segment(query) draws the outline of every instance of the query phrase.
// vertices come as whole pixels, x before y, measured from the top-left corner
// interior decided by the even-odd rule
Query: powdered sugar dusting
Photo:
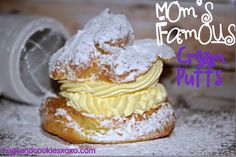
[[[93,132],[92,130],[91,134],[87,135],[90,138],[97,141],[106,142],[124,141],[127,140],[135,140],[137,137],[145,135],[152,133],[157,129],[160,131],[164,129],[164,126],[172,121],[173,121],[173,110],[169,103],[161,103],[162,107],[156,112],[155,112],[150,116],[144,120],[140,121],[136,121],[134,116],[129,120],[125,117],[116,117],[115,119],[119,121],[127,121],[126,123],[122,123],[120,127],[118,129],[114,129],[110,128],[107,132]],[[55,115],[58,116],[65,116],[68,122],[66,124],[67,127],[73,128],[77,131],[83,136],[85,136],[83,129],[78,126],[78,125],[64,109],[58,108],[56,111]],[[101,120],[101,126],[106,127],[112,127],[112,120],[105,119],[107,120]]]
[[[67,111],[61,108],[57,108],[56,111],[55,116],[64,116],[67,120],[68,121],[64,124],[68,127],[73,128],[78,131],[78,132],[84,136],[85,136],[84,132],[82,132],[82,129],[78,126],[76,122],[74,122],[72,118],[67,112]],[[59,122],[64,123],[63,121],[59,121]]]
[[[119,156],[168,156],[235,156],[235,109],[233,105],[232,106],[231,112],[219,111],[212,112],[201,110],[196,111],[189,108],[175,108],[175,112],[177,119],[175,128],[173,132],[169,137],[153,140],[141,142],[121,144],[77,144],[72,146],[79,148],[85,148],[89,147],[96,148],[96,154],[89,154],[87,155],[106,156],[112,156],[110,155]],[[40,123],[39,111],[39,106],[32,106],[24,104],[19,104],[5,99],[1,99],[0,104],[0,146],[13,148],[16,147],[41,147],[68,148],[72,145],[55,136],[52,136],[42,131]],[[218,108],[217,103],[214,107]],[[76,154],[77,156],[82,154]]]
[[[61,108],[57,108],[55,114],[55,116],[65,116],[66,115],[66,111],[65,110]]]
[[[81,112],[82,115],[93,118],[97,118],[98,116],[99,115],[84,113],[86,112]]]
[[[47,91],[44,96],[43,99],[43,104],[44,104],[46,100],[50,97],[52,97],[57,98],[58,96],[54,93],[50,91]]]
[[[88,22],[85,26],[83,30],[79,30],[70,40],[66,42],[65,46],[60,49],[52,56],[50,60],[49,67],[50,74],[56,70],[62,73],[66,73],[66,79],[71,80],[80,80],[79,76],[76,76],[73,67],[81,68],[85,68],[91,66],[91,61],[96,59],[96,63],[105,71],[107,66],[114,70],[108,72],[113,74],[116,76],[113,81],[116,82],[128,82],[133,80],[139,75],[147,71],[150,67],[157,59],[159,57],[166,59],[169,59],[175,56],[174,51],[166,45],[158,46],[156,40],[152,39],[149,39],[134,41],[134,33],[132,28],[129,22],[125,16],[120,14],[116,15],[113,14],[107,9],[101,13]],[[124,80],[119,80],[118,77],[123,75],[129,73]],[[88,78],[84,79],[91,80],[96,79],[96,73]]]
[[[174,120],[172,118],[173,110],[169,104],[165,106],[163,105],[160,109],[145,120],[141,121],[137,121],[136,122],[135,117],[132,117],[128,123],[123,124],[120,128],[112,130],[107,130],[109,131],[104,134],[100,133],[96,133],[96,136],[92,137],[98,141],[121,141],[129,139],[129,140],[133,140],[140,136],[146,135],[150,133],[153,133],[157,128],[159,131],[163,130],[166,123],[169,123]],[[103,125],[108,125],[110,121],[106,121]],[[123,120],[127,120],[123,117],[122,121]]]

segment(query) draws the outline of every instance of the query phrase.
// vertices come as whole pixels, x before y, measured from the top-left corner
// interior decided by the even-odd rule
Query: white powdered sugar
[[[61,108],[57,108],[55,114],[55,116],[63,116],[67,119],[67,123],[65,123],[65,125],[70,128],[72,128],[79,132],[80,133],[84,136],[85,135],[82,131],[82,130],[77,124],[75,121],[74,122],[72,118],[67,112],[67,111]],[[64,123],[63,121],[56,121],[59,122]]]
[[[120,128],[112,130],[113,129],[109,130],[104,134],[100,133],[96,133],[96,136],[92,137],[92,138],[97,140],[98,141],[123,141],[129,139],[129,140],[133,140],[140,136],[147,135],[150,133],[153,133],[157,128],[159,131],[163,130],[166,123],[170,123],[172,121],[173,110],[169,104],[167,105],[162,105],[162,107],[156,112],[146,119],[141,121],[137,121],[136,122],[135,117],[132,117],[128,123],[126,123],[122,124]],[[106,120],[105,125],[110,124]],[[125,121],[125,117],[121,117],[123,121],[124,119]]]
[[[101,126],[108,127],[112,125],[112,121],[107,119],[104,120],[100,122]]]
[[[152,63],[156,61],[158,57],[165,59],[169,59],[175,56],[174,51],[166,45],[158,46],[156,40],[152,39],[146,39],[142,40],[134,41],[134,33],[132,28],[129,22],[125,16],[120,14],[116,15],[113,14],[107,9],[101,13],[88,22],[85,26],[83,30],[79,30],[70,40],[66,42],[65,46],[60,49],[52,56],[50,60],[49,67],[50,74],[55,71],[55,70],[66,74],[66,79],[71,80],[80,80],[79,76],[75,76],[74,67],[79,68],[85,68],[91,66],[91,62],[96,60],[96,64],[104,70],[115,75],[114,82],[126,82],[133,81],[136,77],[142,73],[146,72],[150,67]],[[124,80],[118,80],[117,76],[118,77],[123,75],[129,73]],[[85,79],[92,80],[96,79],[96,74]],[[106,69],[106,67],[110,67],[111,70]]]
[[[56,94],[50,91],[47,91],[44,96],[43,99],[43,105],[47,100],[47,99],[51,97],[56,98],[58,97]]]
[[[65,116],[66,115],[66,111],[65,110],[61,108],[57,108],[55,114],[55,116]]]
[[[25,104],[21,104],[5,99],[1,99],[0,104],[0,116],[1,114],[0,123],[0,146],[12,148],[17,147],[31,148],[33,146],[38,148],[41,147],[65,148],[67,149],[72,147],[81,148],[96,148],[96,154],[88,154],[86,155],[105,156],[184,156],[235,156],[235,109],[233,103],[229,111],[221,111],[217,110],[213,111],[201,110],[192,110],[191,108],[175,107],[175,114],[177,119],[175,128],[172,133],[168,137],[152,140],[140,142],[120,144],[90,144],[86,143],[82,144],[70,144],[59,138],[48,134],[42,130],[41,121],[39,114],[39,106],[34,106]],[[217,109],[221,105],[214,104]],[[83,154],[73,154],[78,156]],[[52,116],[51,114],[47,116]]]
[[[158,57],[160,57],[164,59],[168,59],[173,57],[174,53],[172,49],[166,45],[165,44],[161,46],[157,46],[156,41],[157,40],[149,39],[145,39],[141,40],[138,40],[134,41],[133,45],[129,45],[121,49],[117,47],[118,51],[118,52],[112,55],[103,55],[102,57],[101,64],[111,65],[115,65],[114,67],[114,71],[116,75],[121,75],[125,73],[126,72],[130,72],[130,73],[126,78],[125,80],[121,80],[120,82],[126,82],[134,80],[135,77],[140,75],[140,74],[145,72],[149,69],[153,62],[155,62]]]
[[[84,113],[86,112],[81,112],[82,115],[93,118],[97,118],[98,116],[94,114]]]
[[[138,137],[142,136],[147,135],[150,133],[154,133],[157,128],[160,131],[164,129],[164,126],[172,121],[173,121],[173,110],[169,103],[163,103],[161,108],[156,112],[155,112],[150,116],[141,121],[136,121],[134,116],[129,119],[125,117],[116,117],[115,119],[119,121],[119,122],[123,122],[118,129],[112,129],[112,124],[113,124],[112,120],[108,120],[108,119],[100,121],[101,126],[103,127],[107,127],[111,128],[108,131],[104,132],[97,132],[91,131],[91,134],[85,135],[87,136],[92,139],[97,141],[104,142],[113,142],[117,141],[134,140]],[[58,108],[56,111],[55,115],[58,116],[65,116],[67,120],[66,126],[74,129],[83,136],[85,136],[83,130],[67,113],[64,109]]]

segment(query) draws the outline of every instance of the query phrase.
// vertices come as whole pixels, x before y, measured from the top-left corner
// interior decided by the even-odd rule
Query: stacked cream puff
[[[42,125],[43,129],[64,139],[72,143],[121,143],[148,140],[169,135],[175,126],[175,117],[171,105],[166,101],[167,95],[165,87],[158,81],[163,69],[163,60],[170,59],[175,57],[173,50],[166,45],[158,46],[155,39],[134,40],[134,32],[129,22],[125,16],[120,14],[114,15],[107,9],[87,23],[82,30],[80,30],[60,49],[50,58],[49,69],[50,77],[58,81],[61,85],[59,97],[48,97],[41,109]]]

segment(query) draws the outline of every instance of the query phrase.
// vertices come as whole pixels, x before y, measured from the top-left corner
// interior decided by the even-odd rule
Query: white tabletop
[[[48,134],[41,129],[40,124],[39,107],[26,105],[13,102],[7,100],[1,99],[0,102],[0,147],[46,147],[44,146],[59,148],[68,148],[85,147],[96,148],[96,155],[166,155],[170,156],[172,155],[176,156],[191,155],[211,155],[209,156],[218,155],[231,155],[235,154],[235,116],[233,112],[205,111],[188,109],[188,108],[182,106],[175,109],[177,120],[175,129],[169,137],[148,141],[135,143],[125,144],[104,145],[96,144],[84,144],[72,145],[55,136]]]

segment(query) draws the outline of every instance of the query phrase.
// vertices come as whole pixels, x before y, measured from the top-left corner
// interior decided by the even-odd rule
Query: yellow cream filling
[[[160,75],[162,71],[163,64],[161,60],[158,60],[153,66],[146,74],[139,77],[133,82],[118,84],[105,82],[99,81],[101,82],[95,81],[76,82],[65,80],[60,81],[58,82],[62,84],[61,86],[61,90],[63,91],[72,92],[84,92],[89,93],[95,96],[102,97],[109,97],[138,91],[149,87],[158,81]]]
[[[62,92],[60,93],[63,97],[67,98],[67,105],[72,107],[78,110],[83,110],[89,113],[96,114],[100,114],[108,116],[112,115],[123,116],[128,116],[134,113],[141,114],[151,108],[157,107],[158,103],[165,101],[167,94],[164,86],[157,82],[162,71],[163,63],[159,59],[153,66],[146,74],[139,77],[133,82],[118,84],[99,81],[94,81],[74,82],[66,80],[60,81],[58,83],[62,83],[61,88]]]

